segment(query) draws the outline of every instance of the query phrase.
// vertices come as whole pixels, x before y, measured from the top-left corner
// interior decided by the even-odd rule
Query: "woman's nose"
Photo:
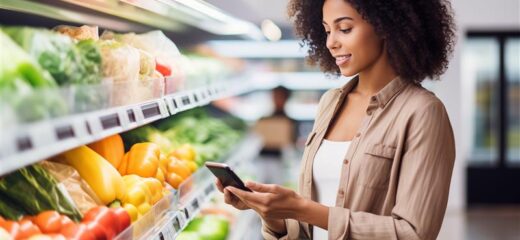
[[[326,46],[329,50],[337,49],[338,48],[340,43],[337,41],[336,36],[332,31],[327,37]]]

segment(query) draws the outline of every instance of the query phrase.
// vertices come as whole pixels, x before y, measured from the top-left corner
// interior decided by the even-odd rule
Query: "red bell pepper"
[[[73,225],[69,225],[61,230],[61,234],[68,239],[75,240],[97,240],[93,233],[89,231],[89,230],[85,224],[75,224]]]
[[[119,208],[111,208],[110,210],[116,215],[118,228],[117,231],[117,233],[119,233],[125,230],[131,224],[131,220],[130,216],[127,211],[123,208],[121,207],[117,207]]]
[[[104,230],[106,237],[106,239],[110,240],[114,238],[117,233],[118,228],[117,218],[115,213],[111,211],[105,206],[99,206],[91,209],[84,215],[82,222],[87,224],[87,226],[90,226],[89,229],[95,230],[95,228],[100,228]],[[91,223],[91,222],[97,223],[99,225],[95,227]]]

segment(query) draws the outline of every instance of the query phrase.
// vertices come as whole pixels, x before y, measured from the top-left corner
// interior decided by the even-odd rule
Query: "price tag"
[[[179,218],[176,216],[172,218],[172,222],[171,226],[172,226],[174,231],[177,232],[181,230],[181,224]]]
[[[171,96],[166,98],[166,102],[171,115],[172,115],[176,114],[179,110],[179,106],[178,105],[175,97],[173,96]]]

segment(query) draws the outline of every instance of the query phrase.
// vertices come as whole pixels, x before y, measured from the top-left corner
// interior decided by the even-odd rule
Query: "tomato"
[[[104,230],[108,239],[112,239],[116,235],[118,228],[117,218],[115,213],[111,211],[105,206],[99,206],[91,209],[86,213],[82,221],[83,222],[97,222]]]
[[[129,214],[124,208],[118,207],[120,208],[115,208],[109,209],[116,215],[117,221],[118,226],[117,233],[119,233],[125,230],[131,223],[131,219]]]
[[[59,234],[37,234],[32,236],[27,240],[67,240],[63,235]]]
[[[20,224],[17,222],[12,221],[8,220],[9,221],[5,221],[2,227],[14,238],[16,238],[17,237],[20,230]]]
[[[31,236],[36,234],[40,234],[41,232],[37,225],[36,225],[32,222],[26,219],[27,220],[21,220],[19,223],[20,226],[19,231],[16,237],[16,239],[22,239],[27,238]]]
[[[34,223],[38,226],[43,233],[58,233],[62,227],[62,222],[61,215],[56,211],[46,211],[39,213],[34,219]]]
[[[72,221],[69,217],[65,215],[61,215],[60,218],[61,224],[61,228],[64,228],[70,225],[76,225],[76,223]]]
[[[60,233],[65,237],[68,239],[75,240],[96,240],[96,238],[93,234],[93,233],[89,231],[88,227],[84,224],[79,224],[75,225],[69,225],[61,230]]]
[[[23,220],[27,220],[33,222],[33,221],[35,218],[35,216],[25,215],[20,219],[18,220],[19,222]]]

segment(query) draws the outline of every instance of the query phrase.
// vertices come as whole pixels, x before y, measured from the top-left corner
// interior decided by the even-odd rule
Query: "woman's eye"
[[[341,29],[339,30],[343,33],[347,33],[351,32],[352,28],[348,28],[350,29]]]
[[[330,35],[330,31],[325,31],[326,35]]]

